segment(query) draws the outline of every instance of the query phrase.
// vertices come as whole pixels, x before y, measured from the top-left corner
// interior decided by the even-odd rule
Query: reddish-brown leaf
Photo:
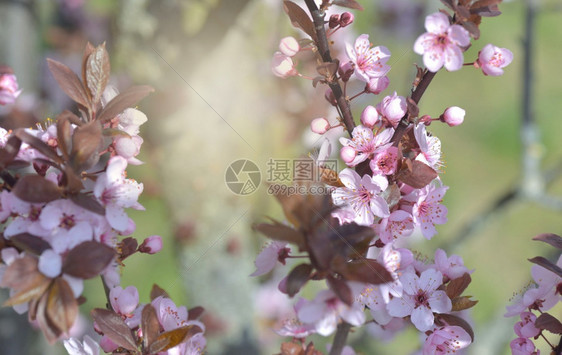
[[[480,35],[480,31],[477,24],[472,21],[465,21],[461,22],[461,24],[470,34],[475,40],[479,39]]]
[[[122,260],[121,261],[125,259],[136,252],[138,247],[138,243],[136,239],[132,237],[128,237],[124,239],[119,243],[119,249],[120,251],[119,256],[119,260]]]
[[[121,113],[126,109],[135,106],[136,104],[150,93],[154,91],[153,87],[147,86],[133,86],[118,95],[110,101],[98,115],[97,118],[100,122],[105,123],[112,119]]]
[[[105,207],[98,202],[93,196],[82,193],[72,194],[70,198],[75,204],[83,208],[100,215],[105,216]]]
[[[340,300],[346,304],[351,306],[354,300],[354,296],[350,288],[345,280],[331,276],[327,276],[327,283],[329,287],[336,295]]]
[[[558,235],[550,233],[544,233],[546,234],[541,234],[534,237],[533,240],[540,241],[547,243],[559,249],[562,249],[562,237],[558,236]]]
[[[325,62],[318,65],[316,69],[318,73],[329,81],[332,81],[336,74],[339,67],[339,61],[336,60],[335,62]]]
[[[87,42],[83,55],[81,69],[82,80],[85,84],[87,81],[86,73],[87,67],[87,61],[90,55],[94,52],[95,48],[90,42]]]
[[[41,238],[28,233],[22,233],[10,237],[10,241],[12,242],[14,246],[21,250],[25,251],[30,254],[39,255],[44,251],[51,248],[51,246],[48,242]]]
[[[85,89],[78,76],[69,68],[65,65],[57,61],[51,59],[47,59],[48,66],[55,79],[63,91],[72,99],[79,104],[85,107],[89,107],[89,98]]]
[[[69,116],[74,114],[68,111],[65,111],[59,115],[56,120],[57,132],[58,147],[61,151],[65,160],[68,161],[70,158],[70,151],[72,143],[71,130],[71,123],[69,120]]]
[[[84,188],[83,183],[80,177],[71,167],[67,165],[64,169],[63,176],[61,183],[61,185],[66,187],[67,192],[71,194],[76,194],[80,192]]]
[[[454,5],[453,0],[439,0],[450,9],[454,11],[455,9],[455,3]]]
[[[131,331],[118,313],[105,309],[97,308],[92,310],[90,314],[100,330],[101,330],[103,334],[110,338],[115,344],[128,350],[135,351],[137,350],[137,345],[132,335]]]
[[[551,315],[547,313],[543,313],[537,318],[535,322],[535,326],[540,329],[544,329],[547,330],[552,333],[557,334],[562,334],[562,323],[557,319]]]
[[[57,277],[49,290],[47,303],[46,314],[51,323],[57,328],[66,333],[70,330],[78,314],[78,305],[72,290],[68,284],[67,281],[60,277]]]
[[[402,169],[397,173],[396,178],[401,181],[415,188],[423,188],[434,180],[438,175],[436,171],[427,165],[417,160],[405,159],[402,164]]]
[[[102,141],[102,128],[99,121],[91,121],[75,129],[72,138],[72,147],[70,159],[75,170],[80,171],[87,170],[98,162],[99,158],[99,151]]]
[[[110,63],[108,54],[105,47],[105,42],[103,44],[95,48],[93,52],[87,57],[86,64],[86,78],[85,82],[91,94],[92,108],[96,108],[109,79],[110,69]]]
[[[294,27],[302,29],[306,33],[315,41],[317,37],[314,29],[314,25],[312,21],[306,12],[299,6],[293,2],[289,1],[283,1],[283,6],[285,11],[289,17],[291,22]]]
[[[465,330],[470,336],[472,340],[473,343],[474,341],[474,333],[471,327],[468,322],[467,322],[463,319],[457,316],[450,314],[438,314],[436,316],[439,321],[442,321],[449,325],[458,326],[459,326]]]
[[[153,342],[157,339],[160,331],[160,326],[155,308],[151,304],[147,304],[143,309],[141,317],[141,327],[143,334],[143,348],[148,349]]]
[[[12,306],[29,302],[38,300],[45,292],[48,288],[51,282],[51,280],[39,272],[36,271],[29,275],[26,275],[25,280],[16,286],[18,291],[14,294],[7,300],[3,304],[3,306]]]
[[[300,247],[304,247],[304,236],[298,231],[289,226],[283,224],[273,220],[273,224],[263,223],[257,224],[253,226],[253,229],[257,231],[274,240],[278,240],[283,241],[294,244]]]
[[[291,270],[287,277],[287,292],[290,297],[292,297],[309,281],[311,273],[313,269],[312,265],[308,264],[300,264]]]
[[[205,310],[204,308],[200,306],[196,306],[188,310],[188,321],[198,319],[203,314]]]
[[[447,284],[446,289],[447,296],[451,299],[453,299],[461,295],[471,282],[471,278],[469,274],[465,273],[460,277],[453,280],[452,280]]]
[[[163,289],[156,284],[153,284],[150,294],[150,300],[152,301],[158,297],[163,296],[161,297],[170,298],[168,293]]]
[[[459,297],[452,299],[452,311],[460,311],[471,308],[471,307],[475,306],[478,302],[479,301],[472,300],[471,301],[470,296],[461,296],[463,297]]]
[[[353,281],[357,281],[372,284],[381,284],[393,281],[393,277],[386,268],[374,259],[368,259],[361,259],[338,264],[333,266],[333,269],[343,276],[346,280]]]
[[[113,259],[116,254],[113,248],[101,243],[93,241],[88,241],[80,244],[73,249],[69,251],[64,260],[62,270],[66,274],[84,279],[88,279],[99,275]]]
[[[281,355],[304,355],[304,349],[303,349],[301,344],[299,344],[292,342],[286,342],[281,344]]]
[[[184,326],[161,334],[151,345],[148,350],[151,355],[156,353],[165,351],[174,347],[189,339],[192,336],[202,331],[200,328],[194,325]]]
[[[355,0],[333,0],[331,4],[335,5],[348,8],[360,10],[364,10],[364,8]]]
[[[11,163],[14,160],[18,153],[22,143],[21,139],[13,135],[8,139],[8,140],[3,148],[0,149],[0,166],[5,167]]]
[[[527,260],[531,262],[543,267],[544,268],[550,271],[551,271],[561,277],[562,277],[562,268],[559,267],[545,258],[540,256],[538,256]]]
[[[60,164],[62,161],[54,149],[38,138],[25,131],[25,130],[20,128],[14,131],[14,135],[21,139],[21,141],[26,143],[53,161]]]
[[[62,330],[55,326],[50,320],[47,314],[47,311],[49,294],[45,293],[40,299],[33,307],[37,309],[32,313],[35,313],[35,318],[38,322],[39,326],[48,342],[52,345],[57,341],[59,336],[62,334]]]
[[[61,198],[62,194],[62,190],[54,183],[38,175],[26,175],[18,180],[12,191],[17,197],[27,202],[36,203],[40,203],[49,202]]]

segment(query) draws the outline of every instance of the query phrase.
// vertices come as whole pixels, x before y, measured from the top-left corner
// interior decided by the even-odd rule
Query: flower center
[[[63,212],[63,216],[59,225],[62,228],[69,230],[76,225],[76,223],[73,215],[68,215],[64,213]]]
[[[420,289],[414,298],[416,303],[416,308],[419,306],[425,306],[429,308],[428,299],[429,298],[426,292]]]

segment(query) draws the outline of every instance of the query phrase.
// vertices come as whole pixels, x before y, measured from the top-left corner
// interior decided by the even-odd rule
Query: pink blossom
[[[356,152],[356,157],[347,165],[353,167],[373,156],[374,154],[387,148],[391,145],[390,141],[394,132],[394,130],[390,128],[382,131],[375,135],[374,136],[372,129],[359,125],[354,128],[351,140],[343,137],[340,138],[340,143],[345,147],[352,147]]]
[[[505,48],[500,48],[491,44],[487,44],[479,53],[477,64],[482,70],[485,75],[495,76],[499,76],[503,74],[503,68],[510,64],[513,59],[513,53],[509,50]]]
[[[397,126],[401,118],[406,114],[407,108],[406,99],[402,96],[398,96],[395,91],[394,94],[385,97],[376,107],[380,114],[384,117],[391,123],[393,127]]]
[[[343,161],[348,165],[352,163],[357,156],[357,151],[353,148],[349,146],[343,146],[340,151],[340,156]]]
[[[521,321],[516,323],[514,326],[514,330],[517,335],[522,338],[532,338],[536,336],[540,333],[540,329],[535,326],[536,317],[533,313],[529,312],[522,312],[520,315]]]
[[[535,344],[530,339],[526,338],[517,338],[510,342],[510,347],[513,355],[540,355],[540,350],[535,349]]]
[[[360,121],[364,127],[371,129],[380,121],[380,116],[378,112],[374,106],[368,105],[363,111],[361,115]]]
[[[294,63],[290,57],[280,52],[276,52],[273,57],[271,65],[272,71],[275,75],[282,78],[286,78],[292,76],[294,76],[298,74],[297,70],[294,67]]]
[[[441,156],[441,143],[438,137],[429,135],[426,129],[424,124],[418,124],[414,129],[414,135],[419,146],[421,153],[415,158],[418,160],[437,170],[442,164],[440,160]]]
[[[293,37],[289,36],[282,39],[281,40],[279,45],[279,49],[281,53],[287,56],[291,57],[295,55],[299,52],[300,48],[298,41]]]
[[[100,347],[98,343],[95,342],[92,338],[87,335],[85,335],[82,342],[81,342],[75,338],[71,338],[63,341],[65,349],[66,349],[69,355],[99,355],[100,351]]]
[[[141,253],[154,254],[158,253],[162,248],[163,245],[161,237],[157,235],[153,235],[146,238],[141,245],[140,245],[138,249]]]
[[[327,132],[331,127],[329,122],[325,119],[325,118],[322,117],[314,119],[311,123],[311,128],[312,132],[319,134],[323,134]]]
[[[139,294],[137,289],[133,286],[129,286],[124,289],[120,285],[111,289],[109,295],[109,299],[112,307],[114,311],[122,315],[127,316],[131,316],[137,307],[139,303]]]
[[[412,253],[409,249],[400,248],[396,249],[392,244],[386,244],[381,250],[377,258],[377,259],[391,274],[394,280],[395,281],[379,285],[382,297],[387,305],[390,301],[390,295],[397,297],[401,297],[403,292],[403,286],[399,278],[400,274],[399,270],[403,270],[408,266],[413,263],[414,258]]]
[[[16,75],[8,73],[4,73],[0,75],[0,105],[12,104],[21,93],[21,90],[18,90],[18,85]]]
[[[459,47],[467,47],[470,43],[470,37],[468,31],[459,25],[451,25],[447,16],[440,12],[426,16],[425,23],[425,27],[428,32],[419,36],[414,45],[414,51],[418,54],[423,55],[423,61],[428,70],[432,72],[436,72],[444,65],[447,70],[453,71],[461,69],[463,62],[463,50]]]
[[[148,120],[146,115],[142,112],[136,109],[132,108],[126,108],[118,117],[119,119],[118,128],[131,136],[137,136],[140,131],[140,126]]]
[[[263,248],[256,258],[255,263],[256,267],[256,271],[249,276],[260,276],[270,272],[275,266],[278,262],[284,265],[285,263],[285,258],[290,254],[290,249],[286,247],[287,243],[279,241],[273,241]]]
[[[336,329],[338,322],[342,319],[354,326],[361,326],[365,320],[365,316],[362,307],[358,304],[354,304],[350,307],[344,303],[330,290],[324,290],[319,292],[313,301],[309,301],[305,300],[297,313],[297,317],[302,323],[309,324],[314,324],[316,332],[323,336],[327,336],[333,333]]]
[[[39,258],[38,267],[39,271],[49,278],[53,278],[60,275],[62,267],[62,257],[57,253],[51,249],[48,249],[43,252]]]
[[[115,344],[108,336],[104,335],[100,340],[100,346],[105,353],[111,353],[118,348],[119,348],[119,345]]]
[[[367,83],[374,77],[379,78],[385,76],[391,68],[386,63],[390,56],[390,52],[385,46],[378,46],[371,48],[368,34],[362,34],[356,39],[354,47],[347,43],[346,46],[346,51],[348,56],[355,66],[355,75],[361,80]]]
[[[393,146],[392,146],[380,152],[375,155],[373,160],[370,161],[369,165],[374,174],[385,175],[391,175],[395,173],[398,165],[398,148]]]
[[[414,227],[413,218],[411,214],[403,210],[395,210],[386,218],[382,218],[379,224],[375,225],[375,229],[381,241],[386,244],[394,242],[397,239],[401,237],[407,237],[413,233]]]
[[[390,214],[387,202],[379,194],[386,189],[388,185],[387,178],[380,176],[373,176],[365,175],[361,178],[354,170],[347,168],[340,172],[339,177],[345,187],[335,189],[332,193],[332,197],[335,205],[340,206],[346,205],[351,207],[355,213],[354,222],[361,225],[372,225],[375,217],[388,217]]]
[[[448,187],[446,186],[437,186],[430,184],[419,190],[417,200],[413,207],[413,215],[415,223],[420,226],[423,236],[429,240],[437,233],[435,226],[437,224],[443,224],[447,222],[447,208],[441,204],[444,195]]]
[[[204,325],[198,321],[188,321],[188,313],[186,307],[184,306],[177,307],[171,299],[161,296],[159,296],[151,302],[156,311],[158,319],[164,331],[169,331],[187,325],[196,325],[204,331],[205,329]]]
[[[279,335],[285,337],[289,336],[297,338],[305,338],[312,334],[316,333],[314,324],[305,324],[300,321],[296,318],[289,318],[281,321],[281,326],[273,330]],[[298,314],[299,310],[308,302],[304,299],[300,298],[295,304],[294,309],[295,314]]]
[[[472,273],[464,265],[462,257],[458,255],[452,255],[448,258],[445,251],[441,249],[437,249],[435,253],[435,265],[438,270],[445,276],[452,280],[460,277],[466,273]]]
[[[382,77],[376,77],[370,78],[369,82],[366,85],[365,90],[370,93],[377,95],[379,94],[386,89],[389,85],[390,81],[387,75]]]
[[[457,126],[461,124],[464,120],[465,114],[465,110],[461,108],[456,106],[453,106],[446,109],[443,114],[443,121],[452,127],[453,126]]]
[[[143,162],[135,158],[140,152],[140,148],[144,140],[138,135],[129,137],[125,136],[118,136],[114,141],[115,152],[120,156],[126,159],[129,164],[134,165],[141,165]]]
[[[391,317],[391,320],[387,324],[383,324],[376,322],[370,322],[366,324],[366,328],[368,333],[376,338],[386,342],[391,340],[396,334],[405,328],[406,324],[405,320],[402,318],[395,318]]]
[[[432,355],[451,354],[456,352],[469,346],[472,341],[470,335],[462,328],[458,326],[446,326],[434,330],[426,339],[423,348],[423,355]]]
[[[430,268],[421,273],[419,277],[412,271],[403,273],[399,278],[403,286],[403,296],[400,298],[393,298],[389,303],[387,307],[390,315],[396,317],[402,317],[411,316],[411,320],[418,330],[424,332],[431,329],[434,323],[434,317],[433,313],[446,313],[451,311],[452,307],[452,303],[445,292],[437,289],[443,282],[443,277],[441,272]]]

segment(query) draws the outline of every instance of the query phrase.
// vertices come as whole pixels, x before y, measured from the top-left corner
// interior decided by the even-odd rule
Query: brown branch
[[[330,53],[329,44],[325,29],[325,23],[324,19],[325,15],[325,11],[319,10],[314,0],[305,0],[307,6],[312,16],[315,28],[317,39],[317,44],[319,53],[324,63],[334,63]],[[328,84],[333,93],[342,114],[342,120],[350,136],[355,126],[355,124],[349,103],[344,95],[338,79],[329,82]]]
[[[342,353],[343,349],[346,345],[347,337],[351,328],[350,324],[346,322],[343,322],[338,325],[336,335],[335,335],[331,350],[330,349],[329,355],[339,355]]]

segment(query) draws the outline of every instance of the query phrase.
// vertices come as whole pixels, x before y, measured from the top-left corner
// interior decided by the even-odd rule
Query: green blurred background
[[[141,200],[147,211],[129,213],[137,224],[137,239],[158,233],[164,240],[164,250],[155,256],[135,255],[126,261],[121,284],[138,286],[142,302],[147,302],[153,282],[166,289],[177,304],[207,308],[208,354],[266,354],[275,352],[281,339],[271,331],[276,314],[286,314],[290,303],[278,301],[274,290],[281,273],[271,280],[247,277],[254,271],[253,259],[266,240],[251,230],[251,224],[270,216],[282,220],[281,210],[267,191],[265,182],[268,159],[293,159],[311,152],[316,137],[308,133],[308,123],[315,117],[336,117],[323,99],[323,88],[314,89],[307,80],[274,78],[269,69],[270,60],[280,38],[288,35],[303,36],[291,27],[278,0],[106,0],[30,1],[0,1],[0,62],[13,66],[24,92],[17,107],[19,122],[10,121],[3,112],[4,125],[25,125],[54,116],[69,104],[45,69],[45,57],[55,58],[78,70],[82,50],[87,40],[97,44],[106,41],[112,62],[113,84],[123,89],[132,84],[151,84],[158,91],[138,106],[150,117],[142,132],[145,141],[140,158],[147,164],[129,168],[129,176],[144,183],[145,191]],[[489,42],[512,50],[515,58],[502,77],[486,77],[471,66],[455,73],[439,72],[420,104],[421,113],[437,117],[448,106],[459,106],[467,110],[464,124],[455,128],[433,123],[428,129],[441,139],[445,163],[443,181],[450,186],[444,201],[449,210],[449,223],[438,227],[439,234],[429,242],[412,237],[412,248],[431,256],[436,247],[446,246],[447,253],[460,254],[469,268],[476,270],[467,293],[480,301],[471,314],[477,338],[469,354],[508,354],[508,344],[515,336],[511,328],[515,320],[502,317],[510,298],[530,281],[530,263],[525,259],[540,255],[556,258],[549,247],[530,239],[543,232],[562,233],[560,209],[518,192],[525,174],[522,165],[523,146],[521,138],[525,1],[501,3],[502,16],[483,19],[482,36],[465,54],[465,62],[474,61],[480,48]],[[543,172],[554,169],[553,178],[546,191],[550,196],[562,196],[562,185],[556,170],[562,159],[560,112],[562,94],[559,67],[562,62],[562,8],[557,0],[538,1],[533,48],[533,111],[538,133],[529,150]],[[390,87],[379,97],[370,96],[353,102],[355,115],[394,91],[407,96],[419,58],[411,49],[414,39],[423,32],[423,18],[441,7],[437,1],[392,0],[362,1],[365,11],[356,13],[354,31],[333,37],[336,54],[345,41],[353,41],[358,34],[368,33],[373,44],[387,46],[391,51]],[[61,346],[45,349],[41,339],[20,327],[14,333],[14,311],[4,309],[0,315],[0,335],[14,346],[2,340],[0,354],[64,354]],[[225,186],[224,173],[231,161],[249,158],[260,167],[264,183],[250,196],[236,196]],[[416,332],[409,330],[386,345],[358,331],[349,339],[361,354],[410,354],[419,347]],[[105,305],[99,280],[90,280],[86,286],[87,302],[82,308],[87,324],[89,309]],[[309,56],[298,56],[303,74],[315,75]],[[501,196],[510,196],[505,204],[492,209]],[[324,350],[324,339],[311,337]],[[304,294],[313,298],[313,289]]]

